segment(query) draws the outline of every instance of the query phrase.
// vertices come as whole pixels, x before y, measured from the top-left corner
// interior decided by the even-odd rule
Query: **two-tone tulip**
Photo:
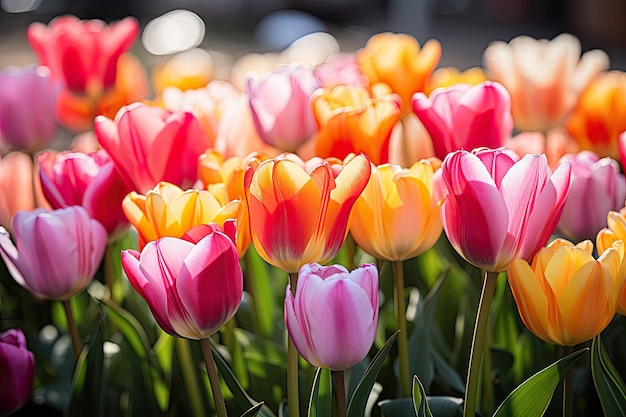
[[[607,227],[600,230],[596,238],[596,244],[598,252],[602,253],[613,245],[616,241],[620,240],[626,242],[626,208],[623,208],[619,211],[612,211],[607,214]],[[626,284],[619,297],[617,311],[622,315],[626,315]]]
[[[19,329],[10,329],[0,333],[0,381],[2,381],[3,387],[0,391],[0,415],[7,416],[18,410],[27,402],[30,397],[34,380],[35,372],[34,354],[28,350],[24,333]]]

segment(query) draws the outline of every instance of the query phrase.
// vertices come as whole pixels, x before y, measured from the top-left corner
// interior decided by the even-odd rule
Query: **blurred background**
[[[35,58],[26,41],[26,28],[31,21],[49,22],[56,15],[73,14],[81,18],[98,18],[109,22],[132,14],[141,22],[143,33],[142,42],[135,43],[135,50],[148,66],[161,61],[171,54],[196,47],[225,53],[234,58],[250,51],[267,52],[281,50],[306,33],[322,31],[334,35],[343,51],[353,51],[363,46],[369,36],[376,32],[391,31],[412,34],[422,43],[431,38],[437,38],[444,45],[440,66],[452,65],[463,69],[480,64],[482,52],[490,41],[498,39],[508,41],[518,35],[525,34],[540,38],[551,38],[564,31],[579,36],[584,50],[601,48],[609,53],[612,69],[626,70],[626,0],[323,0],[19,0],[0,0],[0,68],[34,62]]]

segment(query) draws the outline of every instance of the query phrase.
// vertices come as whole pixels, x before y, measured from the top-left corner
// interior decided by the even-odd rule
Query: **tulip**
[[[15,213],[21,210],[31,210],[35,208],[35,202],[33,188],[33,164],[30,156],[22,152],[9,152],[0,158],[0,225],[11,230],[11,219]]]
[[[548,163],[551,169],[555,170],[558,166],[562,157],[569,153],[578,153],[580,150],[576,142],[570,136],[559,130],[554,130],[545,135],[540,132],[522,132],[506,140],[504,146],[516,152],[520,158],[528,153],[533,154],[539,154],[544,153],[548,159]]]
[[[66,301],[89,285],[102,260],[107,240],[106,229],[97,221],[92,219],[82,206],[70,206],[62,209],[50,210],[39,208],[32,211],[20,211],[13,216],[12,224],[16,245],[13,244],[6,229],[0,227],[0,254],[16,282],[40,299]]]
[[[40,167],[39,172],[43,193],[53,209],[74,205],[80,205],[84,207],[92,218],[99,221],[106,229],[110,240],[114,240],[128,229],[129,224],[122,209],[122,201],[129,191],[122,181],[110,157],[103,149],[95,153],[87,154],[80,152],[62,152],[57,154],[50,152],[45,152],[39,155],[38,160]]]
[[[483,52],[483,60],[489,79],[502,83],[511,95],[513,119],[518,130],[540,131],[544,133],[560,125],[579,100],[580,95],[593,79],[609,67],[609,59],[606,53],[600,50],[588,51],[581,56],[581,43],[575,36],[568,34],[561,34],[551,40],[542,39],[538,40],[527,36],[519,36],[507,43],[500,41],[492,42]]]
[[[212,57],[206,50],[195,48],[175,54],[165,62],[156,66],[152,72],[152,83],[157,94],[161,94],[167,87],[174,87],[182,90],[193,89],[199,89],[204,87],[212,80],[214,69],[214,62]]]
[[[240,200],[229,200],[227,193],[223,185],[214,187],[208,190],[184,190],[173,184],[165,182],[161,182],[144,196],[133,191],[125,197],[122,203],[123,210],[130,223],[137,229],[139,236],[139,248],[143,248],[148,242],[157,240],[163,237],[174,237],[179,238],[192,227],[202,224],[213,222],[223,225],[226,220],[236,218],[240,213]],[[247,220],[240,218],[239,223]]]
[[[594,153],[590,151],[583,151],[578,154],[568,154],[562,158],[568,161],[571,167],[571,186],[563,210],[561,218],[557,226],[557,232],[566,237],[576,241],[595,238],[600,229],[607,226],[607,212],[618,210],[626,203],[626,178],[620,172],[619,164],[613,159],[606,157],[601,159]]]
[[[389,143],[392,131],[400,116],[400,101],[398,96],[394,94],[384,94],[372,98],[364,88],[353,86],[340,85],[335,87],[316,90],[312,98],[314,116],[319,127],[316,141],[317,145],[317,155],[324,158],[329,157],[334,157],[342,159],[353,153],[365,153],[375,165],[388,162],[389,155]]]
[[[513,151],[501,148],[496,150],[486,149],[476,149],[472,152],[456,151],[447,156],[442,165],[441,173],[447,196],[441,208],[441,214],[444,231],[455,250],[470,263],[486,271],[495,272],[504,271],[512,260],[518,258],[529,260],[547,241],[553,232],[561,215],[570,184],[570,166],[566,163],[560,165],[554,173],[549,169],[545,155],[529,154],[519,159]]]
[[[341,265],[321,266],[314,263],[303,265],[298,274],[298,285],[294,298],[289,285],[286,290],[284,319],[289,333],[297,350],[304,359],[315,366],[339,370],[346,370],[362,360],[370,350],[375,336],[378,317],[379,298],[378,291],[378,272],[374,265],[366,264],[350,272]]]
[[[0,72],[0,131],[4,140],[15,148],[26,151],[32,154],[51,143],[55,139],[57,131],[56,112],[57,96],[59,92],[59,86],[52,77],[49,68],[42,66],[27,66],[22,68],[12,67]]]
[[[477,85],[487,80],[486,76],[482,68],[476,67],[472,67],[462,71],[455,67],[449,66],[440,68],[434,71],[430,80],[428,86],[424,92],[428,95],[437,88],[450,87],[457,84]]]
[[[597,260],[592,257],[593,243],[587,240],[576,245],[564,239],[556,239],[546,247],[540,249],[533,259],[531,264],[521,259],[513,260],[508,269],[508,280],[521,317],[524,323],[533,334],[547,342],[563,346],[573,346],[591,339],[600,333],[610,322],[616,313],[618,297],[624,285],[626,274],[624,266],[624,242],[617,241],[601,252]]]
[[[619,136],[618,140],[619,156],[620,163],[622,167],[626,167],[626,131],[625,131]]]
[[[122,251],[122,265],[133,287],[146,302],[160,327],[170,335],[196,340],[205,339],[214,333],[236,313],[242,298],[243,290],[243,277],[233,236],[229,236],[221,231],[214,231],[203,238],[196,244],[178,238],[164,237],[146,244],[141,253],[131,249]]]
[[[248,169],[245,180],[245,186],[250,216],[250,229],[253,243],[260,256],[271,264],[291,274],[297,273],[302,265],[313,262],[326,263],[334,257],[342,246],[348,232],[350,213],[357,198],[366,186],[370,176],[370,163],[365,155],[356,156],[344,165],[315,158],[305,162],[294,155],[288,155],[262,162],[256,169]]]
[[[3,384],[3,388],[0,391],[0,415],[9,415],[18,410],[29,400],[35,375],[35,369],[34,356],[32,352],[28,350],[25,337],[23,333],[20,329],[10,329],[0,333],[0,380]]]
[[[403,115],[410,113],[411,109],[411,98],[414,93],[424,91],[428,84],[429,79],[441,58],[441,44],[436,40],[432,39],[428,41],[421,47],[415,38],[406,34],[381,33],[370,37],[364,48],[357,52],[357,59],[364,75],[368,78],[370,85],[378,83],[384,83],[390,86],[391,90],[401,98]]]
[[[249,76],[247,84],[247,91],[254,124],[262,140],[272,146],[288,152],[294,152],[315,133],[315,123],[310,104],[310,96],[318,86],[312,70],[302,64],[292,64],[287,66],[280,66],[262,76]]]
[[[388,164],[372,167],[370,180],[354,205],[350,232],[356,243],[361,249],[377,258],[392,261],[403,261],[419,255],[433,246],[443,232],[439,213],[443,198],[435,184],[434,169],[430,162],[423,160],[414,164],[408,169],[404,169],[399,166]]]
[[[314,75],[321,87],[333,87],[339,85],[352,85],[360,87],[366,87],[368,82],[367,78],[363,75],[355,54],[351,54],[343,53],[335,55],[327,62],[317,65],[314,69]]]
[[[206,139],[199,123],[192,113],[184,112],[172,112],[156,107],[148,106],[138,103],[121,108],[114,120],[99,115],[94,122],[94,128],[98,141],[109,154],[123,180],[129,189],[144,193],[155,187],[160,181],[167,181],[182,187],[190,187],[197,179],[197,159],[210,144]]]
[[[448,153],[461,149],[472,149],[483,146],[494,148],[501,147],[512,132],[513,123],[510,111],[510,96],[504,87],[498,83],[487,81],[475,86],[459,84],[447,88],[435,89],[428,97],[423,93],[416,93],[412,99],[413,110],[424,125],[431,137],[436,157],[443,160]]]
[[[626,208],[623,208],[619,211],[612,211],[607,214],[607,227],[599,231],[596,240],[597,249],[600,254],[612,246],[616,241],[620,240],[626,242]],[[626,315],[626,285],[619,296],[617,311],[622,315]]]
[[[389,143],[389,163],[399,165],[406,168],[423,159],[438,159],[435,155],[431,137],[422,123],[414,113],[409,113],[397,122],[392,131]]]

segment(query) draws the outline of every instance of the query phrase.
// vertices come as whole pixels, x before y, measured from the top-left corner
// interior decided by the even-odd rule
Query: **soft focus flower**
[[[557,167],[562,157],[568,153],[578,153],[579,149],[578,145],[570,136],[559,130],[555,130],[544,134],[540,132],[522,132],[506,140],[503,146],[516,152],[520,158],[527,154],[539,154],[544,153],[547,157],[549,166],[554,171]]]
[[[607,227],[600,230],[596,238],[596,242],[598,253],[602,253],[611,247],[617,240],[626,242],[626,208],[621,208],[619,212],[615,211],[609,212],[607,216]],[[620,295],[618,302],[618,312],[622,315],[626,315],[626,285]]]
[[[3,140],[7,142],[15,148],[33,153],[48,145],[55,139],[57,131],[56,108],[59,86],[52,77],[49,68],[42,66],[29,66],[21,68],[10,67],[0,73],[0,132]]]
[[[214,64],[213,59],[207,51],[198,48],[194,48],[174,55],[166,61],[156,66],[152,71],[152,82],[157,95],[162,93],[166,87],[174,87],[182,90],[203,88],[210,82],[213,76],[213,70]]]
[[[436,69],[431,77],[427,87],[424,92],[429,95],[434,89],[439,88],[450,87],[456,84],[461,84],[476,85],[488,80],[482,68],[478,67],[472,67],[462,71],[455,67],[448,66]]]
[[[454,249],[469,262],[479,268],[492,272],[503,272],[514,258],[529,260],[549,239],[559,220],[570,184],[570,166],[564,162],[552,175],[545,155],[529,154],[520,159],[512,150],[500,149],[476,149],[470,153],[464,150],[451,153],[443,162],[441,173],[447,196],[441,208],[443,228]]]
[[[504,87],[498,83],[487,81],[475,86],[463,84],[457,84],[451,87],[434,90],[428,97],[423,93],[416,93],[412,99],[413,110],[424,125],[432,139],[435,155],[443,160],[449,152],[461,149],[472,149],[483,146],[494,148],[500,147],[511,134],[513,129],[513,123],[510,111],[510,96]]]
[[[313,262],[326,263],[336,255],[343,243],[348,232],[350,212],[356,199],[364,189],[369,179],[371,169],[369,159],[363,155],[356,156],[344,165],[315,158],[304,162],[294,155],[288,155],[262,162],[256,169],[249,169],[246,174],[245,185],[250,214],[250,226],[253,243],[259,254],[269,263],[289,273],[297,273],[302,265]]]
[[[311,110],[310,97],[318,85],[311,69],[303,64],[295,63],[287,66],[279,66],[272,71],[261,76],[252,75],[248,78],[247,91],[254,124],[260,137],[268,144],[284,151],[294,152],[315,133],[315,121]]]
[[[573,346],[591,339],[600,333],[615,316],[619,294],[624,285],[626,273],[624,266],[624,243],[620,241],[615,242],[609,247],[599,252],[600,257],[596,260],[592,257],[593,243],[587,240],[576,245],[564,239],[556,239],[534,256],[531,266],[527,261],[520,259],[513,260],[508,269],[508,280],[522,320],[531,332],[546,342],[564,346]]]
[[[153,188],[161,181],[167,181],[182,187],[190,187],[197,179],[197,158],[210,146],[197,119],[190,112],[171,112],[161,108],[148,106],[138,103],[121,108],[114,120],[101,116],[97,117],[94,124],[94,130],[99,142],[114,162],[123,180],[130,189],[143,193]]]
[[[353,85],[361,87],[366,87],[368,83],[367,78],[363,75],[355,54],[341,53],[335,55],[327,62],[317,65],[314,69],[314,75],[321,87],[333,87],[339,85]]]
[[[17,283],[39,298],[64,301],[83,290],[92,280],[103,256],[107,240],[106,230],[99,222],[91,218],[82,206],[70,206],[65,208],[54,210],[48,210],[40,208],[30,211],[20,211],[13,217],[12,226],[16,244],[12,243],[9,234],[4,228],[0,227],[0,253],[11,274]]]
[[[569,133],[578,143],[581,149],[592,150],[601,157],[608,156],[614,159],[619,159],[619,148],[618,141],[619,135],[626,131],[626,73],[615,70],[601,74],[581,95],[579,102],[566,122],[566,128]]]
[[[432,247],[441,235],[442,227],[439,211],[443,198],[434,182],[434,169],[429,161],[423,160],[414,164],[408,169],[404,169],[399,166],[387,164],[372,168],[370,181],[354,205],[350,232],[356,243],[361,249],[379,259],[394,261],[403,261],[419,255]]]
[[[302,357],[314,366],[328,368],[335,370],[346,370],[362,360],[368,353],[374,340],[378,318],[379,299],[378,290],[378,271],[374,265],[366,264],[350,272],[341,265],[321,266],[315,263],[305,265],[300,269],[295,298],[291,290],[291,285],[287,286],[284,308],[284,318],[290,336],[296,348]]]
[[[104,149],[95,153],[87,154],[80,152],[63,152],[59,153],[45,152],[38,156],[39,173],[42,189],[46,199],[53,209],[74,205],[80,205],[84,207],[91,217],[99,221],[106,229],[110,240],[114,240],[128,229],[129,224],[122,209],[122,200],[130,192],[121,179],[112,160]]]
[[[10,230],[11,228],[11,219],[14,214],[21,210],[31,210],[35,208],[33,188],[33,164],[30,156],[22,152],[16,151],[0,157],[0,225]]]
[[[180,237],[189,229],[200,224],[214,222],[220,225],[224,224],[225,220],[238,218],[241,204],[239,200],[230,200],[223,184],[217,184],[208,190],[200,190],[192,189],[184,190],[173,184],[166,182],[161,182],[144,196],[133,191],[126,196],[122,203],[123,210],[130,223],[137,229],[139,236],[139,245],[140,251],[149,241],[154,241],[162,237]],[[241,223],[247,220],[239,218],[239,222]]]
[[[569,239],[576,241],[587,239],[594,239],[600,230],[607,225],[607,213],[623,208],[626,201],[626,178],[620,172],[619,164],[613,159],[606,157],[601,159],[594,153],[590,151],[583,151],[577,154],[564,155],[563,160],[567,160],[571,167],[571,180],[570,189],[556,231]]]
[[[518,130],[528,130],[545,132],[559,125],[576,104],[581,93],[598,74],[609,67],[609,59],[606,53],[600,50],[589,51],[581,56],[581,43],[575,36],[568,34],[561,34],[551,40],[541,39],[537,40],[528,36],[519,36],[507,43],[500,41],[492,42],[483,53],[483,61],[490,79],[502,83],[511,94],[513,119]]]
[[[392,131],[389,143],[389,163],[396,164],[406,168],[423,159],[434,158],[435,156],[432,140],[424,125],[414,113],[409,113],[403,117],[397,122]]]
[[[436,40],[432,39],[426,42],[421,49],[417,39],[407,34],[380,33],[370,37],[364,48],[357,52],[357,58],[363,73],[369,80],[370,85],[381,82],[388,84],[393,92],[399,95],[402,101],[402,115],[411,112],[411,98],[414,93],[424,91],[427,86],[429,78],[438,64],[441,56],[441,44]]]
[[[196,244],[178,238],[166,237],[148,243],[140,253],[134,250],[123,250],[121,255],[123,268],[129,280],[140,296],[144,298],[156,320],[163,330],[174,336],[197,340],[207,338],[234,316],[242,299],[243,289],[243,275],[233,238],[220,231],[214,231],[203,238]]]
[[[10,329],[0,333],[0,381],[2,381],[3,387],[0,391],[0,415],[4,416],[9,415],[21,408],[27,402],[30,397],[35,374],[34,354],[28,350],[25,337],[23,333],[20,329]]]
[[[365,153],[375,165],[388,162],[389,142],[392,130],[400,115],[400,102],[398,96],[394,94],[386,94],[375,97],[371,97],[365,88],[354,86],[339,85],[335,87],[320,89],[315,92],[312,99],[314,116],[319,127],[316,140],[317,153],[321,158],[334,157],[342,159],[352,153]]]

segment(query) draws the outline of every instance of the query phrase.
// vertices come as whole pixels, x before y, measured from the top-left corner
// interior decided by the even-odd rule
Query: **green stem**
[[[75,359],[78,359],[82,346],[79,335],[73,316],[71,304],[69,299],[62,302],[66,316],[68,328],[70,335],[74,353]]]
[[[251,301],[255,314],[252,314],[252,325],[256,333],[258,333],[264,336],[268,336],[269,335],[267,330],[262,328],[259,318],[260,314],[258,313],[259,305],[257,298],[257,293],[255,280],[252,278],[253,264],[252,260],[249,258],[253,255],[251,249],[244,254],[243,259],[245,270],[244,280],[246,285],[245,288],[251,298]]]
[[[109,291],[110,297],[114,300],[113,288],[116,276],[116,270],[114,260],[113,258],[114,254],[114,242],[112,242],[107,244],[105,252],[104,263],[104,274],[105,284]]]
[[[346,412],[347,408],[346,403],[346,395],[344,373],[343,369],[342,370],[334,371],[335,375],[335,385],[337,400],[338,417],[346,417]]]
[[[564,377],[563,392],[563,417],[573,417],[573,369],[569,369]],[[573,353],[574,349],[570,346],[563,346],[563,357]]]
[[[490,309],[497,282],[498,273],[485,271],[480,299],[475,324],[470,355],[469,367],[467,376],[464,406],[464,417],[475,417],[480,365],[485,343],[485,337]]]
[[[188,340],[183,338],[176,338],[176,350],[182,374],[187,390],[188,396],[193,414],[198,417],[207,415],[202,399],[201,391],[197,383],[192,355]]]
[[[483,399],[482,404],[482,409],[489,415],[493,414],[495,401],[494,396],[494,387],[492,379],[493,367],[491,351],[490,347],[492,338],[491,335],[491,327],[487,326],[485,333],[485,342],[484,346],[486,347],[483,352],[482,370],[483,382],[483,388],[482,395]]]
[[[393,270],[395,293],[395,300],[397,326],[400,330],[397,341],[399,361],[399,374],[401,393],[402,397],[411,397],[411,389],[409,377],[408,343],[406,319],[405,294],[404,283],[403,261],[395,261],[393,264]]]
[[[287,357],[287,389],[288,411],[288,415],[291,417],[299,417],[300,413],[299,406],[298,375],[298,364],[299,356],[294,344],[289,334],[288,334]],[[292,293],[295,297],[297,281],[297,273],[290,273],[289,277]]]
[[[227,417],[227,414],[224,399],[222,394],[219,380],[213,355],[211,349],[209,340],[205,338],[200,340],[200,342],[205,363],[214,400],[216,407],[218,417]]]
[[[354,240],[351,235],[352,234],[348,234],[345,240],[344,244],[346,245],[348,266],[347,264],[346,266],[349,271],[355,269],[355,265],[354,261],[356,252],[356,244]]]

